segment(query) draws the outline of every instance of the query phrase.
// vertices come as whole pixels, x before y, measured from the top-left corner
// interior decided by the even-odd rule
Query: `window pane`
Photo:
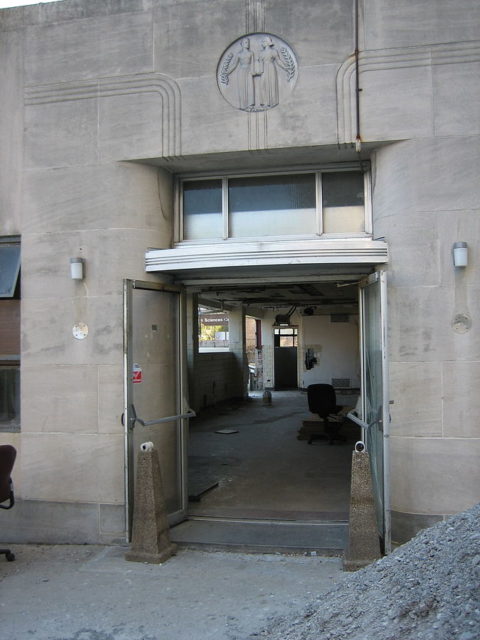
[[[363,232],[365,228],[364,221],[364,183],[363,174],[356,172],[341,172],[337,173],[322,173],[323,228],[324,233],[356,233]]]
[[[183,235],[184,239],[216,238],[223,238],[222,193],[222,180],[203,180],[199,181],[184,182],[183,187],[183,211],[184,231]]]
[[[0,301],[0,359],[4,356],[18,356],[20,353],[20,300],[14,299],[8,299]]]
[[[229,315],[227,311],[214,310],[204,307],[199,307],[198,312],[198,341],[199,352],[229,351]]]
[[[0,431],[18,431],[20,427],[20,371],[18,366],[2,366],[0,369]]]
[[[229,180],[229,211],[230,237],[306,234],[315,233],[315,214],[316,210],[315,179],[314,174],[238,178]]]
[[[20,265],[20,246],[0,246],[0,297],[6,298],[14,296]]]

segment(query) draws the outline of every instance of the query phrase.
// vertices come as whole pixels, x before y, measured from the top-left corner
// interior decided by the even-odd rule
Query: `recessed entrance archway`
[[[210,362],[205,368],[205,353],[201,359],[195,351],[195,307],[200,300],[218,308],[229,308],[244,322],[245,313],[257,318],[270,315],[273,320],[269,326],[273,328],[275,316],[284,313],[294,306],[301,325],[322,320],[342,317],[355,318],[355,332],[358,340],[359,326],[358,286],[372,268],[369,264],[337,266],[336,274],[330,265],[325,269],[311,269],[300,277],[278,269],[255,269],[255,276],[252,269],[236,270],[236,275],[213,269],[207,273],[203,272],[176,273],[176,281],[187,294],[187,336],[192,338],[187,347],[189,363],[189,395],[195,409],[204,409],[211,412],[211,420],[205,422],[202,413],[196,422],[200,425],[199,433],[207,434],[213,444],[207,453],[201,444],[200,449],[190,451],[190,457],[204,458],[203,462],[214,461],[213,467],[218,463],[215,446],[230,448],[237,434],[222,434],[214,433],[230,426],[230,421],[222,420],[219,429],[218,414],[214,420],[213,413],[224,410],[230,415],[242,409],[236,404],[232,412],[232,402],[247,394],[249,376],[245,357],[244,338],[238,330],[234,342],[240,384],[236,386],[237,392],[223,397],[218,392],[221,386],[215,379],[217,363],[211,355]],[[271,528],[275,522],[284,527],[275,527],[279,533],[278,548],[285,546],[280,543],[287,531],[293,532],[292,522],[306,533],[305,525],[312,527],[323,521],[334,527],[338,540],[345,534],[346,521],[339,519],[339,514],[345,513],[348,500],[338,503],[338,510],[321,506],[322,481],[320,477],[316,478],[317,486],[309,482],[307,469],[304,488],[298,489],[297,504],[301,501],[313,486],[316,502],[310,504],[312,508],[302,507],[304,516],[292,507],[296,499],[289,503],[287,499],[277,501],[274,508],[268,508],[265,502],[255,505],[250,499],[250,508],[245,512],[245,507],[232,492],[230,505],[223,503],[223,514],[214,503],[215,494],[225,500],[220,491],[222,478],[205,501],[187,505],[186,511],[189,521],[183,527],[188,529],[186,541],[193,542],[192,535],[198,542],[221,543],[215,536],[219,536],[223,544],[252,544],[252,540],[262,541],[265,531],[261,529],[267,520]],[[307,355],[315,360],[315,343],[310,344],[305,339],[305,327],[301,326],[299,333],[297,392],[299,401],[295,424],[290,424],[288,437],[292,446],[303,448],[302,454],[311,449],[320,452],[322,444],[317,442],[309,449],[307,443],[297,439],[303,420],[309,418],[306,398],[302,392],[312,380],[312,370],[306,368]],[[352,391],[349,397],[340,399],[340,403],[350,408],[356,404],[355,388],[359,393],[362,371],[358,371],[359,381],[355,383],[354,376],[331,370],[327,382],[336,384],[341,395]],[[237,462],[234,458],[242,458],[246,465],[250,479],[254,477],[252,458],[244,455],[245,451],[254,454],[256,449],[253,439],[240,447],[244,453],[239,457],[224,451],[223,456],[227,461],[222,472]],[[264,389],[275,388],[273,362],[269,365],[267,349],[263,343],[263,379],[257,392],[257,403],[263,402],[260,394]],[[198,405],[198,396],[195,392],[196,384],[206,382],[217,390],[215,403],[207,401]],[[272,436],[271,441],[270,457],[276,461],[281,461],[275,445],[281,443],[281,438]],[[279,498],[282,490],[278,483],[272,483],[271,478],[262,484],[271,488],[271,494]],[[351,448],[344,448],[347,453],[343,471],[343,481],[348,478]],[[197,428],[194,423],[190,428],[191,441],[205,439],[194,434]],[[291,469],[295,466],[295,461],[286,455],[284,468]],[[356,354],[351,357],[360,361],[360,354],[364,352],[357,343]],[[181,527],[177,527],[172,533],[182,542]],[[296,533],[291,539],[299,548],[303,548]],[[288,473],[282,475],[285,488],[289,485]],[[264,459],[258,463],[265,470],[270,466]],[[237,439],[238,444],[248,430],[243,422],[243,435]],[[265,416],[266,422],[259,423],[272,425],[275,421]],[[246,528],[245,541],[237,534]],[[205,476],[213,470],[204,465],[203,470]],[[222,380],[223,388],[229,390],[225,376]],[[359,432],[352,432],[352,437],[357,439]],[[241,475],[238,464],[234,474]],[[199,521],[203,527],[202,533],[198,531]],[[334,522],[327,518],[336,513]],[[259,422],[258,414],[251,422]],[[272,351],[274,333],[271,329]],[[383,474],[383,464],[377,467]],[[337,528],[343,524],[343,534]],[[228,480],[228,474],[223,479],[224,485]],[[278,409],[283,401],[279,396]],[[256,434],[250,429],[251,439]],[[304,545],[311,546],[303,537]],[[288,453],[288,443],[283,449]],[[287,398],[286,405],[293,404]],[[214,410],[208,407],[214,403]],[[272,375],[269,379],[269,366]],[[327,537],[334,535],[329,531]],[[325,455],[329,455],[327,446]],[[297,465],[303,465],[297,459]],[[243,523],[237,522],[238,517]],[[282,416],[277,416],[281,422]],[[190,463],[191,471],[194,465]],[[376,455],[380,455],[378,448]]]

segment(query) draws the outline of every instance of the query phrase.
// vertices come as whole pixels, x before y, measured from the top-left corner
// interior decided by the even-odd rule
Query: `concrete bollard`
[[[125,555],[125,560],[158,564],[164,562],[176,553],[177,546],[170,541],[166,507],[163,491],[158,455],[152,443],[142,443],[138,456],[133,519],[133,527],[131,549]]]
[[[380,542],[377,528],[374,498],[371,475],[369,455],[364,449],[363,443],[357,443],[356,448],[352,454],[352,467],[349,527],[349,535],[347,547],[344,554],[343,567],[345,571],[355,571],[368,565],[381,557]]]
[[[272,396],[271,391],[267,390],[265,390],[262,397],[263,403],[264,405],[271,406],[272,404]]]

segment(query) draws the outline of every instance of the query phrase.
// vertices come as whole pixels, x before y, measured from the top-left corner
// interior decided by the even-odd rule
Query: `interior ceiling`
[[[203,288],[199,293],[200,301],[205,304],[212,303],[215,307],[220,302],[225,308],[238,306],[243,304],[249,307],[257,309],[272,309],[280,311],[285,311],[294,305],[301,311],[305,308],[313,307],[315,314],[328,313],[353,313],[357,311],[357,301],[358,297],[356,280],[349,282],[295,283],[278,284],[234,285],[213,285]]]
[[[252,269],[245,270],[240,268],[231,271],[227,269],[197,272],[193,278],[191,274],[177,274],[177,282],[181,281],[190,292],[199,294],[199,303],[214,308],[234,308],[244,304],[253,316],[256,311],[271,309],[284,314],[295,305],[302,314],[305,308],[313,308],[315,314],[358,313],[358,282],[373,270],[371,265],[337,265],[314,270],[311,265],[308,269],[295,269],[294,265],[289,265],[288,269],[270,268]]]

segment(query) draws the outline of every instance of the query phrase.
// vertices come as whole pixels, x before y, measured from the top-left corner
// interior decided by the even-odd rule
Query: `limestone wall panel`
[[[24,499],[62,502],[81,502],[120,503],[124,502],[123,487],[123,477],[124,439],[122,435],[56,434],[49,433],[37,434],[23,434],[22,445],[22,495]]]
[[[477,178],[480,174],[480,135],[463,137],[430,138],[416,143],[416,153],[412,160],[416,177],[412,185],[415,195],[415,207],[417,211],[454,211],[472,209],[478,209],[480,205],[480,182]]]
[[[154,90],[150,93],[137,92],[133,89],[131,95],[120,95],[112,97],[103,97],[99,102],[99,158],[101,162],[125,158],[146,157],[156,157],[168,152],[168,148],[165,148],[164,137],[168,135],[168,131],[164,131],[162,111],[169,106],[163,104],[162,95]]]
[[[306,0],[299,0],[293,5],[290,0],[264,0],[265,30],[268,32],[277,33],[288,40],[304,65],[336,63],[340,62],[353,53],[354,47],[353,22],[354,18],[352,1],[348,0],[337,0],[333,3],[313,2]]]
[[[22,362],[27,365],[38,364],[113,364],[121,362],[123,344],[122,327],[122,297],[119,295],[94,298],[49,298],[24,300],[22,310]],[[86,338],[79,340],[73,337],[72,327],[80,322],[87,324],[89,332]]]
[[[443,376],[444,380],[443,393],[444,427],[445,437],[463,437],[480,439],[480,395],[478,391],[480,387],[480,361],[473,362],[447,362],[443,364]]]
[[[459,309],[455,302],[455,296],[452,289],[441,287],[400,287],[389,291],[390,343],[390,356],[392,361],[414,362],[418,361],[431,362],[441,362],[445,360],[480,360],[480,346],[473,329],[463,333],[456,332],[452,325],[454,318]],[[477,318],[480,311],[480,303],[476,294],[478,290],[468,288],[467,307],[472,318]]]
[[[64,168],[56,170],[40,171],[29,171],[25,177],[25,193],[24,198],[25,220],[24,228],[26,233],[39,233],[93,229],[126,228],[147,228],[156,229],[159,222],[160,203],[157,185],[157,172],[155,168],[131,164],[120,164]]]
[[[397,47],[416,46],[428,43],[438,43],[474,40],[478,38],[478,31],[477,26],[480,20],[480,5],[474,0],[440,0],[436,2],[418,2],[414,0],[405,0],[401,2],[397,0],[369,0],[363,9],[365,17],[365,44],[368,49],[377,49],[387,47]]]
[[[256,114],[249,114],[243,111],[235,109],[224,100],[216,86],[215,72],[208,76],[184,79],[179,82],[182,98],[182,152],[186,155],[213,152],[226,152],[232,149],[249,149],[249,134],[256,137]]]
[[[336,102],[333,90],[338,65],[323,65],[311,67],[301,67],[297,84],[291,94],[275,108],[266,112],[266,147],[299,147],[313,145],[336,144]]]
[[[123,387],[123,367],[121,363],[113,365],[102,365],[98,367],[98,432],[107,434],[111,433],[116,434],[124,434],[124,428],[121,422],[121,418],[124,406]]]
[[[440,136],[453,135],[480,135],[480,110],[478,106],[480,102],[480,84],[477,80],[480,76],[480,61],[460,64],[448,64],[433,67],[434,105],[434,122],[435,134]]]
[[[438,398],[442,388],[442,372],[437,363],[422,362],[416,363],[406,363],[392,362],[389,369],[390,377],[390,399],[394,402],[390,407],[391,422],[390,433],[394,436],[412,436],[421,437],[442,436],[442,405]]]
[[[25,124],[26,128],[25,143],[25,168],[59,167],[91,164],[97,162],[97,137],[98,105],[96,99],[62,101],[28,106],[25,113]]]
[[[406,138],[413,138],[430,136],[433,130],[432,115],[432,91],[431,68],[427,66],[409,66],[405,68],[393,68],[370,70],[364,71],[361,76],[361,112],[362,116],[361,133],[364,140],[396,140]]]
[[[29,401],[22,404],[22,433],[46,432],[53,433],[96,433],[98,429],[98,374],[97,367],[93,365],[75,366],[38,365],[36,366],[22,366],[22,393]]]
[[[391,437],[390,441],[391,461],[391,494],[392,510],[401,512],[438,515],[455,513],[472,506],[478,502],[478,490],[480,486],[480,466],[478,462],[480,454],[480,439],[454,438],[409,438]]]
[[[151,16],[149,12],[143,13],[129,13],[73,20],[60,23],[34,25],[27,27],[25,41],[25,76],[27,85],[54,83],[91,78],[111,76],[133,73],[151,72],[153,68],[153,49]]]
[[[164,237],[159,233],[141,229],[98,230],[41,234],[28,234],[24,239],[22,248],[25,260],[22,275],[22,293],[25,300],[35,298],[65,298],[83,296],[122,295],[123,278],[155,279],[155,275],[146,274],[144,270],[144,259],[145,247],[150,245],[161,246]],[[83,282],[72,280],[70,276],[70,258],[81,257],[85,259],[84,270],[85,278]]]
[[[437,225],[438,215],[431,212],[426,212],[416,215],[411,211],[407,210],[394,216],[384,217],[375,224],[375,233],[386,238],[389,244],[389,286],[437,286],[441,284],[441,249]],[[425,228],[429,228],[429,233],[425,233]]]
[[[214,78],[219,58],[227,46],[245,31],[245,5],[234,0],[217,0],[214,5],[208,0],[190,0],[190,2],[166,2],[158,3],[153,10],[154,28],[154,42],[155,70],[179,78],[191,78],[210,75]]]

